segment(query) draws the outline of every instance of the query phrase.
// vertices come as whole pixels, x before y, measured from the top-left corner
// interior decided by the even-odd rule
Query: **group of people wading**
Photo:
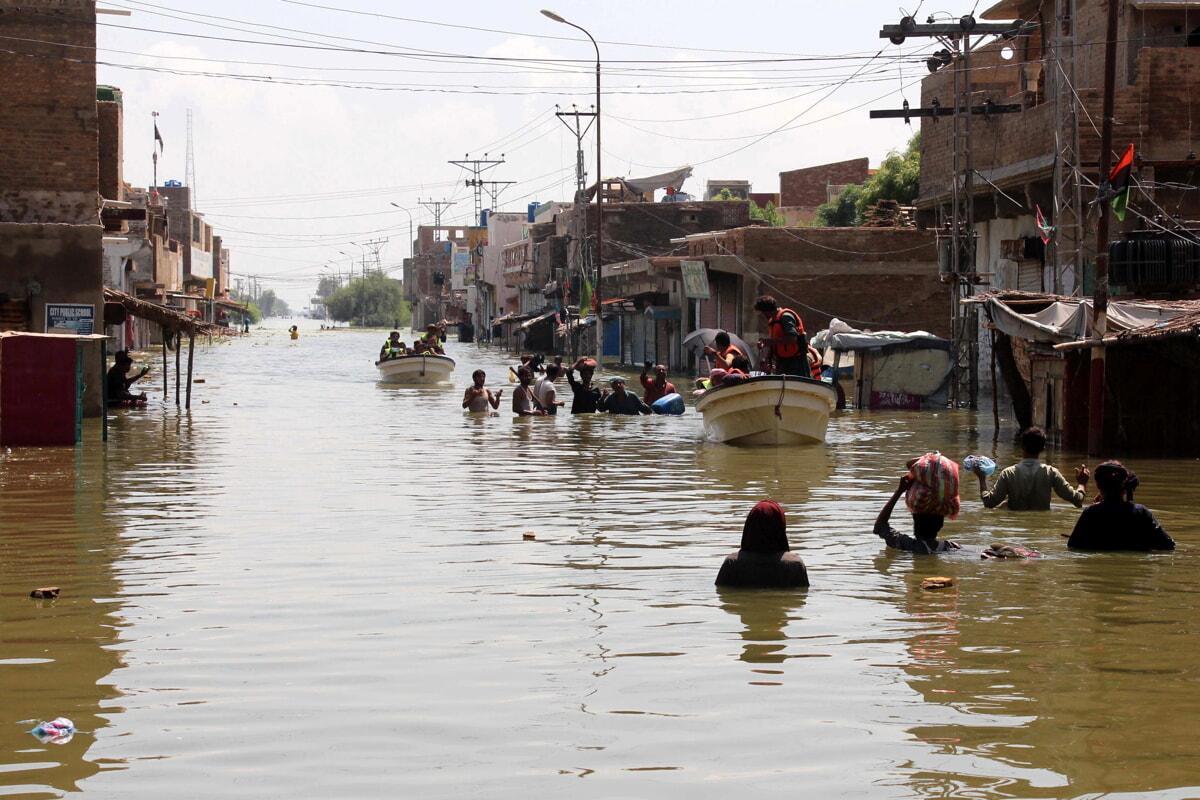
[[[665,366],[645,362],[639,379],[644,391],[641,397],[628,390],[625,376],[615,376],[609,379],[607,387],[601,388],[593,382],[598,364],[594,358],[582,357],[567,367],[559,356],[547,365],[541,356],[522,356],[520,366],[511,369],[516,380],[511,403],[513,413],[518,416],[551,416],[568,407],[567,400],[559,397],[559,382],[564,376],[571,393],[569,407],[570,414],[648,415],[653,413],[651,406],[661,399],[677,394],[675,386],[668,380]],[[471,412],[486,412],[499,409],[503,390],[493,392],[485,387],[486,373],[482,370],[475,370],[472,375],[473,384],[465,390],[462,407]]]
[[[958,464],[940,453],[932,452],[908,461],[908,469],[898,480],[894,492],[878,514],[873,531],[889,548],[922,556],[966,551],[958,542],[938,538],[947,518],[956,519],[960,509]],[[1066,542],[1070,549],[1098,551],[1171,551],[1176,545],[1148,508],[1133,501],[1140,480],[1119,461],[1109,460],[1096,467],[1094,477],[1098,493],[1078,517]],[[784,509],[769,499],[756,505],[745,521],[740,549],[726,558],[715,582],[720,586],[745,587],[803,587],[809,584],[804,562],[789,549]],[[975,465],[983,507],[991,509],[1003,506],[1014,512],[1049,511],[1053,493],[1080,509],[1085,505],[1087,484],[1093,475],[1084,464],[1077,468],[1073,487],[1057,468],[1039,460],[1047,440],[1043,430],[1033,427],[1021,433],[1022,460],[1003,470],[990,490],[983,467]],[[1038,558],[1042,554],[1021,546],[993,544],[979,553],[981,558]],[[912,536],[901,532],[890,525],[891,514],[903,496],[912,521]]]

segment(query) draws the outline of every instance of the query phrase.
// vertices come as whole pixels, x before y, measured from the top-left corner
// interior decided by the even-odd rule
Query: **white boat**
[[[832,385],[813,379],[795,376],[765,375],[750,378],[742,382],[709,390],[697,399],[696,408],[702,415],[705,435],[711,441],[735,444],[762,445],[812,444],[824,442],[830,413],[836,406],[836,393]]]
[[[408,355],[376,362],[380,381],[388,383],[419,384],[429,384],[449,381],[456,363],[452,358],[442,355]]]

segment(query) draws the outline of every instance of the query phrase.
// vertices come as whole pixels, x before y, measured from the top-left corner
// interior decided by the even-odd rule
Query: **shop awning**
[[[223,327],[197,321],[186,314],[146,301],[112,288],[104,288],[104,301],[121,304],[130,315],[156,323],[173,332],[183,332],[191,334],[224,333]]]
[[[521,323],[520,328],[522,330],[526,330],[556,315],[558,311],[551,309],[529,319]]]

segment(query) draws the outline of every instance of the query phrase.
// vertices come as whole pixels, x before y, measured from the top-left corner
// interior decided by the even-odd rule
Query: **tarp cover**
[[[989,298],[985,306],[992,321],[998,330],[1010,336],[1037,342],[1056,343],[1086,339],[1090,333],[1092,313],[1091,301],[1086,299],[1053,301],[1043,310],[1033,313],[1021,313],[998,298]],[[1151,303],[1126,301],[1109,303],[1107,323],[1108,334],[1152,325],[1173,319],[1182,313],[1180,309],[1168,308]]]
[[[686,166],[670,172],[642,178],[628,178],[624,179],[625,184],[638,193],[647,194],[657,190],[672,187],[678,190],[682,185],[684,180],[691,176],[693,170],[692,166]]]
[[[865,332],[853,328],[835,317],[831,322],[829,328],[821,331],[814,336],[811,343],[818,348],[827,348],[838,351],[877,350],[898,345],[923,346],[933,349],[948,349],[950,344],[947,340],[924,331],[906,332],[891,331]]]

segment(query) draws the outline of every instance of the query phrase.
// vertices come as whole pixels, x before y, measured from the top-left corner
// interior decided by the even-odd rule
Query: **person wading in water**
[[[786,534],[786,516],[781,506],[774,501],[764,500],[755,505],[745,520],[740,549],[725,558],[715,582],[717,586],[726,587],[785,588],[807,587],[809,583],[805,565],[800,557],[791,552]]]

